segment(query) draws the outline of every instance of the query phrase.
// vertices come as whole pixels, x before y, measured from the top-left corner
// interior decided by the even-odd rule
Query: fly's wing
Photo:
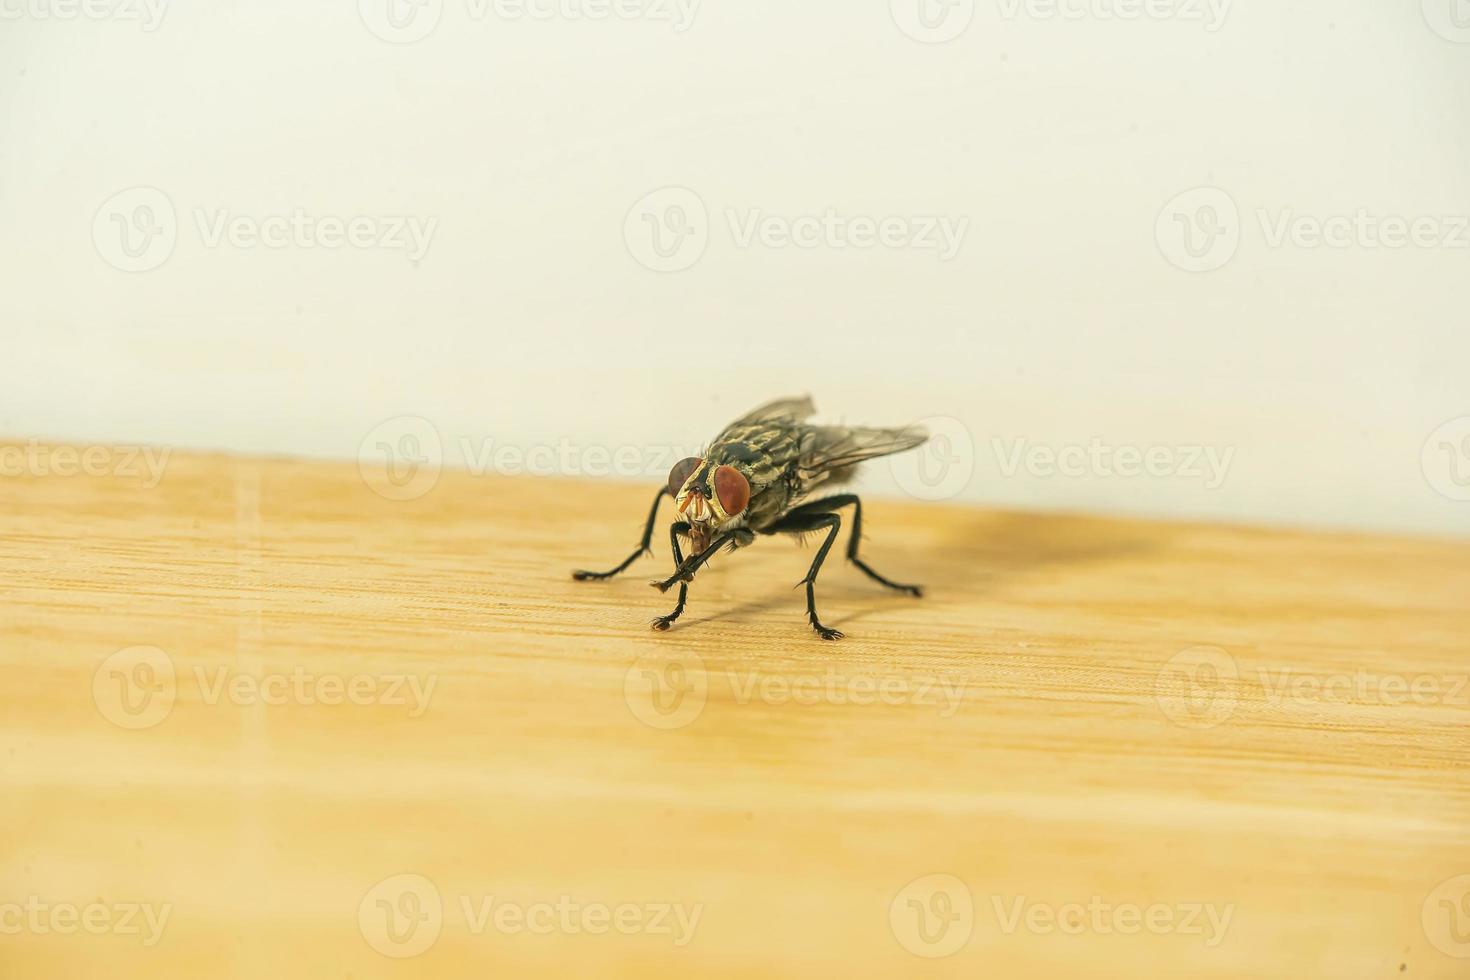
[[[816,409],[809,394],[804,396],[780,399],[761,405],[733,422],[726,428],[725,432],[759,422],[782,421],[792,423],[798,423],[815,414]]]
[[[856,465],[866,460],[902,452],[923,444],[928,438],[928,432],[921,426],[893,428],[823,426],[806,427],[798,464],[798,474],[806,490],[827,482],[839,483],[850,478]]]

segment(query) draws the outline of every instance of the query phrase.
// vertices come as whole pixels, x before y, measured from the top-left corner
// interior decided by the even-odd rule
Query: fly
[[[671,577],[650,583],[662,593],[678,583],[678,599],[673,611],[650,622],[654,630],[667,630],[685,610],[689,584],[698,570],[723,547],[733,551],[752,543],[757,535],[827,533],[805,577],[807,616],[812,627],[823,640],[839,640],[844,634],[820,623],[815,606],[814,582],[843,524],[837,510],[852,505],[852,526],[845,557],[869,577],[884,586],[919,598],[922,587],[893,582],[876,572],[858,556],[863,519],[859,496],[845,492],[808,500],[811,491],[838,486],[851,478],[860,462],[916,448],[929,438],[921,427],[888,428],[811,425],[805,421],[816,412],[810,397],[781,399],[759,407],[728,426],[700,457],[688,457],[675,464],[653,502],[638,548],[618,566],[606,572],[575,571],[572,576],[579,581],[602,580],[618,575],[649,550],[661,500],[666,496],[673,498],[678,515],[669,532],[676,569]],[[680,539],[688,539],[692,553],[685,558]]]

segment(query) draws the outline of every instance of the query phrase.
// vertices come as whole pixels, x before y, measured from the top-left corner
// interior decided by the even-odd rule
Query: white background
[[[376,0],[205,2],[158,6],[157,0],[0,0],[0,328],[6,365],[0,435],[353,458],[386,419],[428,418],[451,463],[490,447],[568,446],[577,471],[588,447],[630,447],[695,446],[756,401],[810,391],[828,418],[884,424],[947,416],[948,497],[997,505],[1460,534],[1469,526],[1470,424],[1440,425],[1470,415],[1470,230],[1451,245],[1374,246],[1355,231],[1343,248],[1272,238],[1282,216],[1432,218],[1445,236],[1470,209],[1470,8],[1464,0],[1360,4],[1266,0],[1067,0],[1061,8],[1009,0],[702,0],[620,0],[616,9],[644,16],[594,19],[574,0],[521,2],[406,0]],[[739,227],[754,214],[784,220],[831,210],[846,219],[968,220],[958,254],[946,261],[931,248],[741,245]],[[386,235],[398,215],[434,226],[417,262],[402,248],[210,240],[221,217],[256,227],[297,211],[314,219],[364,217]],[[1184,472],[1128,476],[1090,462],[1077,474],[1007,461],[1017,448],[1059,451],[1091,445],[1169,449],[1179,470],[1191,446],[1232,454],[1222,483]],[[666,187],[689,188],[697,205],[676,271],[656,271],[649,221],[678,224]],[[880,464],[866,482],[877,493],[915,488]],[[1200,259],[1183,250],[1183,233],[1220,230]]]

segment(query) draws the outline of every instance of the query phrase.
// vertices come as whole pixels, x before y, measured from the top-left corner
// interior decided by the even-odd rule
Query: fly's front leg
[[[783,532],[802,533],[820,530],[826,528],[830,529],[815,557],[806,576],[796,584],[806,586],[807,611],[810,624],[823,640],[836,640],[845,636],[841,631],[824,626],[819,620],[815,607],[814,588],[815,580],[840,530],[842,520],[836,513],[793,512],[788,514],[770,528],[770,532]]]
[[[651,554],[650,543],[661,499],[669,493],[666,487],[660,489],[654,500],[648,516],[638,548],[619,565],[607,572],[597,572],[582,570],[573,570],[572,577],[577,581],[603,580],[615,576],[623,571],[644,554]]]
[[[921,586],[894,582],[874,570],[858,556],[861,539],[862,519],[862,504],[857,494],[840,494],[807,503],[792,510],[788,516],[793,516],[821,511],[829,512],[848,505],[853,506],[853,523],[846,554],[846,558],[870,578],[886,587],[922,598],[923,591]]]
[[[717,538],[701,552],[678,564],[674,575],[662,581],[654,581],[649,584],[661,592],[666,592],[675,582],[690,583],[696,571],[724,546],[737,539],[749,540],[750,532],[741,529],[725,533]]]
[[[653,629],[659,631],[666,631],[685,609],[688,589],[688,583],[681,583],[675,608],[667,615],[653,619],[650,624]],[[687,522],[675,522],[670,529],[670,542],[676,568],[683,564],[683,557],[679,542],[679,535],[688,533],[690,527]]]

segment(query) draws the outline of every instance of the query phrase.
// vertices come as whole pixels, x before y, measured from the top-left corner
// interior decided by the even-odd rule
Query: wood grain
[[[922,601],[884,592],[836,560],[819,583],[822,612],[848,639],[824,644],[806,629],[797,582],[809,559],[790,542],[769,539],[702,572],[685,618],[667,635],[646,628],[672,602],[645,584],[669,566],[667,543],[613,583],[573,583],[571,567],[612,565],[632,548],[651,487],[445,473],[425,496],[394,502],[372,492],[354,466],[174,455],[157,487],[127,475],[3,479],[3,803],[0,808],[0,977],[751,976],[1470,977],[1470,863],[1469,544],[1050,516],[878,501],[868,506],[865,555],[881,572],[929,587]],[[156,943],[120,923],[126,903],[170,910]],[[66,926],[69,907],[110,917],[101,935]]]

